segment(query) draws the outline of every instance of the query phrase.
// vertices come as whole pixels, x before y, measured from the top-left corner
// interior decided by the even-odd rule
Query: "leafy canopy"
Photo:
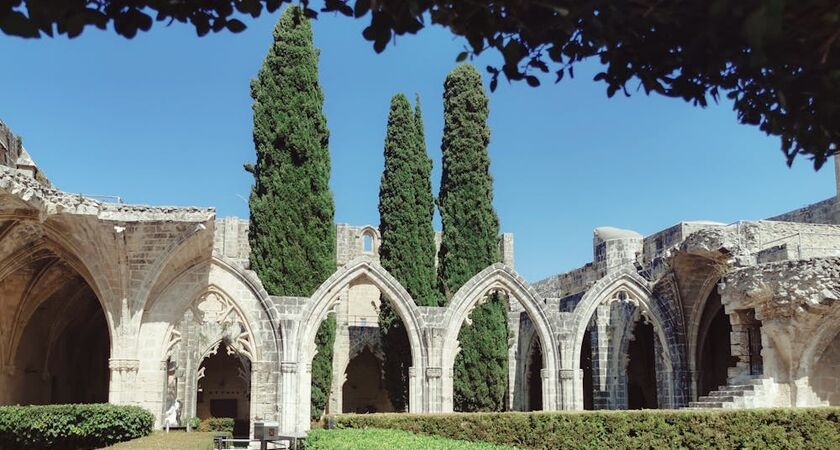
[[[486,68],[492,74],[491,89],[495,89],[500,73],[509,80],[524,80],[531,86],[540,85],[539,73],[552,73],[558,80],[573,74],[575,63],[596,57],[605,67],[594,79],[606,83],[608,96],[639,90],[682,99],[702,107],[724,95],[732,99],[740,123],[758,126],[769,135],[778,136],[789,165],[800,154],[811,158],[818,169],[840,144],[840,2],[833,0],[545,0],[499,0],[477,1],[431,0],[323,0],[321,10],[358,18],[370,15],[370,25],[362,32],[379,53],[396,35],[419,32],[429,20],[468,40],[470,47],[458,56],[459,61],[492,49],[504,58],[502,66]],[[57,33],[78,36],[87,25],[104,29],[112,22],[116,32],[129,38],[152,27],[153,20],[192,23],[199,35],[226,30],[241,32],[246,25],[235,17],[258,16],[263,10],[274,11],[286,0],[238,0],[206,2],[176,2],[157,0],[8,0],[0,3],[0,30],[7,34],[32,37]],[[318,15],[307,0],[301,1],[308,16]]]

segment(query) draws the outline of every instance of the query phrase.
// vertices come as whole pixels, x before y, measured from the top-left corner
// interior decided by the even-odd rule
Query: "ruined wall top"
[[[14,135],[10,129],[0,120],[0,164],[9,167],[16,167],[17,160],[21,153],[22,147],[21,141],[19,137]]]
[[[45,175],[38,167],[23,147],[21,138],[15,135],[6,124],[0,121],[0,166],[8,167],[19,171],[35,179],[41,183],[47,185],[51,184]]]
[[[377,227],[370,225],[357,226],[348,224],[336,224],[336,262],[339,267],[361,256],[368,256],[379,262],[379,250],[381,243],[381,236]],[[227,217],[216,221],[214,241],[214,251],[240,263],[243,267],[247,268],[250,251],[250,247],[248,238],[249,226],[248,219],[233,217]],[[514,261],[514,237],[512,233],[504,233],[499,239],[499,248],[503,263],[509,267],[513,267]],[[440,247],[441,232],[437,231],[435,235],[436,257]]]
[[[10,195],[37,211],[42,218],[52,215],[62,214],[96,216],[98,219],[119,222],[146,222],[155,221],[178,222],[205,222],[215,217],[215,210],[211,208],[152,206],[103,202],[78,194],[67,193],[41,183],[24,172],[16,169],[0,166],[0,194]]]

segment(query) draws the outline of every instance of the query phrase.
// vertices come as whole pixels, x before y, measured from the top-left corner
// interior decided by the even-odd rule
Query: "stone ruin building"
[[[453,368],[460,329],[473,308],[490,292],[501,292],[508,300],[511,336],[508,410],[549,410],[840,405],[840,212],[837,197],[766,220],[733,223],[683,222],[646,237],[631,231],[605,227],[594,230],[592,263],[529,285],[514,269],[513,235],[499,238],[503,261],[479,272],[456,293],[447,307],[419,307],[378,261],[379,236],[375,227],[338,225],[337,271],[309,297],[271,297],[248,266],[247,219],[217,218],[213,209],[140,206],[100,200],[55,189],[4,124],[0,124],[0,355],[0,404],[99,402],[139,405],[155,413],[158,427],[170,420],[183,425],[189,417],[234,416],[241,431],[255,420],[277,420],[286,434],[307,431],[315,330],[330,311],[336,313],[338,324],[330,412],[364,412],[393,410],[383,390],[377,316],[380,294],[389,301],[405,323],[411,350],[408,411],[419,414],[453,411]]]

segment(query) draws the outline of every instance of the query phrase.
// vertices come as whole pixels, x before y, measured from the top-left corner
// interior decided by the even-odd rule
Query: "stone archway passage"
[[[16,372],[6,387],[10,388],[8,395],[9,404],[34,404],[104,403],[108,401],[110,340],[105,314],[96,296],[84,281],[74,280],[56,289],[54,293],[38,305],[23,328],[16,351],[15,362]]]
[[[722,305],[720,296],[717,290],[713,290],[707,299],[701,318],[696,357],[698,370],[698,396],[706,396],[710,392],[722,386],[727,384],[728,368],[735,364],[731,354],[731,325]]]
[[[527,385],[528,394],[526,411],[539,411],[543,409],[542,388],[542,370],[543,358],[540,341],[535,335],[532,341],[530,352],[528,356]]]
[[[652,325],[640,319],[635,323],[634,338],[629,344],[628,351],[627,384],[628,409],[654,409],[658,407],[657,397],[655,339],[655,333]]]
[[[197,378],[196,415],[203,420],[213,417],[218,418],[231,418],[235,420],[234,437],[248,437],[250,429],[251,377],[251,362],[246,358],[238,354],[224,343],[220,343],[218,347],[205,357],[199,366]]]
[[[364,413],[393,412],[384,383],[381,362],[367,347],[351,360],[346,371],[346,380],[343,385],[343,413]]]

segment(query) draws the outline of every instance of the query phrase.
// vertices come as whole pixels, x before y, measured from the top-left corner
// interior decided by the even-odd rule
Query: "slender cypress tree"
[[[473,276],[491,264],[500,261],[498,246],[499,220],[492,206],[492,178],[489,172],[490,161],[487,150],[491,132],[487,124],[489,109],[480,74],[471,64],[460,64],[448,75],[444,85],[444,129],[442,147],[443,156],[442,179],[438,203],[442,217],[443,233],[439,257],[438,277],[440,290],[448,299]],[[461,350],[455,360],[454,375],[454,399],[456,407],[463,411],[495,411],[504,409],[504,396],[507,385],[507,318],[503,299],[494,295],[475,308],[470,316],[471,324],[464,324],[459,335]]]
[[[257,273],[269,294],[283,296],[310,296],[336,269],[334,214],[334,202],[329,188],[330,160],[328,147],[329,131],[322,111],[324,98],[318,80],[318,64],[319,52],[313,45],[311,25],[299,7],[291,6],[284,11],[274,30],[272,45],[256,78],[251,85],[254,119],[253,138],[257,155],[256,165],[247,168],[254,174],[255,182],[250,198],[250,226],[249,233],[251,268]],[[318,336],[318,352],[313,361],[313,415],[318,416],[325,407],[330,388],[332,351],[335,332],[335,317],[330,317],[322,323]]]
[[[434,210],[434,202],[430,182],[432,163],[427,154],[423,134],[423,125],[418,96],[416,109],[413,113],[408,99],[401,93],[392,97],[384,147],[385,166],[381,181],[379,199],[381,243],[379,252],[381,264],[400,282],[419,305],[437,305],[434,232],[432,222]],[[408,369],[411,364],[411,350],[404,325],[387,298],[382,297],[379,318],[386,360],[384,366],[386,387],[395,410],[402,411],[407,407]]]

